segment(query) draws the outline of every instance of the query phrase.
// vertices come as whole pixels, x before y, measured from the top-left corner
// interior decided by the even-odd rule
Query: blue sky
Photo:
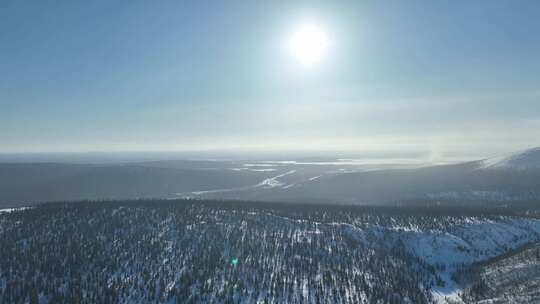
[[[183,150],[235,148],[250,149],[425,149],[435,154],[457,151],[478,151],[496,153],[540,145],[540,2],[536,1],[266,1],[159,1],[8,1],[0,4],[0,152],[158,150]],[[285,46],[291,33],[304,22],[315,23],[325,30],[333,42],[326,57],[315,67],[300,66],[287,52]]]

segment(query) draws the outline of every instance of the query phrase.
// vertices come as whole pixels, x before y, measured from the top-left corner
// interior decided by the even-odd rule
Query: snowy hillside
[[[473,278],[464,293],[464,297],[467,301],[481,304],[490,304],[517,303],[524,304],[540,302],[540,245],[527,247],[489,263],[480,266],[473,271]]]
[[[537,147],[520,152],[505,156],[497,157],[486,159],[480,162],[480,168],[487,169],[515,169],[519,170],[534,169],[540,169],[540,147]]]
[[[431,208],[416,209],[272,204],[250,202],[174,201],[153,200],[124,202],[47,204],[29,209],[0,214],[0,303],[13,303],[17,298],[24,303],[36,301],[42,303],[444,303],[448,300],[461,301],[462,288],[453,278],[456,272],[466,272],[473,263],[499,256],[515,248],[540,241],[540,220],[498,212],[467,211],[462,208],[438,210]]]

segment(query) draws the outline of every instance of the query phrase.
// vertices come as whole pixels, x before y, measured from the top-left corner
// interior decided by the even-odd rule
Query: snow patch
[[[20,211],[30,209],[30,207],[19,207],[15,208],[12,208],[0,209],[0,214],[3,213],[10,213],[16,211]]]

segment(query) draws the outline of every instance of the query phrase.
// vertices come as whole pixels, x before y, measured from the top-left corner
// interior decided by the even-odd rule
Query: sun
[[[304,24],[291,34],[288,43],[288,48],[291,54],[302,64],[307,66],[311,66],[321,61],[326,55],[330,44],[328,36],[324,29],[314,24]]]

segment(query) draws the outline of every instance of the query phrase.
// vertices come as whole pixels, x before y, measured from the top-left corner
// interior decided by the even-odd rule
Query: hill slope
[[[521,170],[536,169],[540,169],[540,147],[529,149],[521,152],[506,156],[487,159],[480,162],[480,167],[486,169],[510,169]]]

